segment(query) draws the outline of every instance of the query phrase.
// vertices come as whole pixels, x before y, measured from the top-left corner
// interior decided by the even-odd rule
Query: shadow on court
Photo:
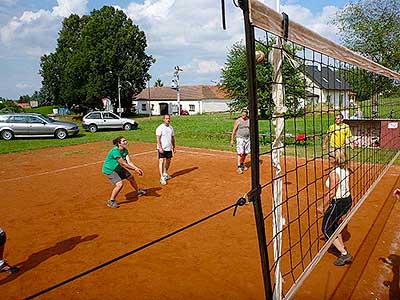
[[[174,172],[171,176],[173,178],[183,175],[184,175],[193,171],[199,168],[197,167],[193,167],[185,169],[178,171]]]
[[[76,236],[57,243],[53,246],[49,248],[44,249],[29,256],[28,259],[15,265],[19,267],[20,269],[18,273],[9,275],[9,276],[1,280],[0,281],[0,285],[10,282],[14,280],[21,275],[30,270],[35,268],[43,262],[56,255],[61,255],[75,248],[79,244],[83,242],[87,242],[93,240],[99,236],[95,233],[94,235],[90,235],[83,238],[80,236]]]
[[[151,196],[152,197],[159,197],[162,195],[158,194],[159,189],[160,191],[161,189],[161,187],[157,187],[153,188],[150,188],[146,189],[146,194],[140,197],[138,197],[136,191],[125,194],[125,201],[118,201],[118,204],[125,204],[138,201],[139,199],[140,198]]]
[[[392,269],[393,275],[392,281],[384,281],[383,284],[387,287],[389,288],[389,299],[392,300],[400,300],[400,256],[394,254],[390,254],[387,258],[381,258],[379,259]]]

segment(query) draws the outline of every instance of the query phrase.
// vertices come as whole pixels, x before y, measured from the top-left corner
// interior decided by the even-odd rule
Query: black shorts
[[[6,236],[5,232],[2,232],[0,235],[0,246],[3,246],[6,242]],[[0,258],[1,260],[1,256]]]
[[[337,199],[333,199],[330,204],[324,215],[323,219],[322,230],[324,235],[326,239],[330,239],[329,238],[339,226],[339,220],[348,212],[352,205],[352,199],[350,195],[349,197]]]
[[[172,158],[173,156],[172,151],[165,151],[164,149],[163,153],[160,153],[159,149],[158,151],[158,158]]]

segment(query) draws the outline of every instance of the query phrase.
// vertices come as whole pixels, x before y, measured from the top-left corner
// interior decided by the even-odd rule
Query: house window
[[[153,112],[154,108],[154,104],[151,104],[151,109]]]
[[[195,105],[191,104],[189,106],[189,110],[190,112],[194,112],[195,110]]]
[[[330,103],[331,101],[331,95],[327,95],[326,98],[327,102]]]
[[[141,106],[141,110],[143,111],[147,111],[147,105],[144,103],[142,103]]]
[[[339,105],[342,106],[343,104],[344,95],[342,94],[340,94],[339,97]]]

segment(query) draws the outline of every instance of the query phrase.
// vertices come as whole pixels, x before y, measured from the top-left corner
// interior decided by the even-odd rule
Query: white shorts
[[[236,138],[237,148],[237,153],[240,154],[249,154],[250,152],[250,138],[242,138],[238,137]]]

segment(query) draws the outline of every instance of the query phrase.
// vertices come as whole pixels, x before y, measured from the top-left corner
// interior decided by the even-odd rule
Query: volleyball
[[[261,51],[257,50],[255,53],[256,60],[257,64],[259,64],[263,62],[265,58],[265,54]]]

